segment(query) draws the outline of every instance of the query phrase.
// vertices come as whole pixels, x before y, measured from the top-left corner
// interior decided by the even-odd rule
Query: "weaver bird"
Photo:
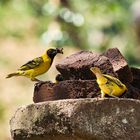
[[[64,80],[63,76],[61,74],[57,74],[56,79],[55,77],[55,82],[58,83],[59,83],[59,82]]]
[[[106,74],[102,74],[99,68],[95,67],[91,67],[90,69],[95,75],[97,79],[98,80],[96,80],[98,84],[100,89],[101,89],[101,98],[104,98],[107,93],[108,95],[114,97],[118,97],[122,95],[127,89],[125,85],[118,79],[112,76]]]
[[[23,65],[15,72],[8,75],[7,76],[6,78],[10,78],[14,76],[24,76],[29,78],[33,81],[41,81],[36,78],[36,77],[48,71],[51,66],[52,63],[55,56],[59,53],[63,54],[63,48],[59,49],[58,48],[54,49],[50,48],[52,49],[48,49],[43,55],[32,60]]]

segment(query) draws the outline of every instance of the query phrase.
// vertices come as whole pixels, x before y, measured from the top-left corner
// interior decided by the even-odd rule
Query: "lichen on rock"
[[[10,121],[12,137],[15,140],[94,140],[94,139],[98,140],[119,139],[125,140],[136,139],[136,140],[140,139],[140,118],[139,120],[140,113],[139,108],[140,104],[140,100],[126,99],[94,99],[88,98],[86,99],[73,99],[53,101],[44,102],[36,104],[33,104],[19,108],[14,115]]]

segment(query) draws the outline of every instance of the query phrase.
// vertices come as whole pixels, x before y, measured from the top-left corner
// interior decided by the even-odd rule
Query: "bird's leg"
[[[105,93],[101,90],[101,98],[104,98],[105,97]]]
[[[112,95],[108,95],[114,98],[119,98],[119,97]]]
[[[36,78],[31,78],[32,81],[36,81],[38,83],[35,83],[35,88],[38,90],[42,85],[43,83],[44,85],[45,81],[42,81]]]
[[[39,79],[35,78],[31,78],[31,81],[41,82]]]

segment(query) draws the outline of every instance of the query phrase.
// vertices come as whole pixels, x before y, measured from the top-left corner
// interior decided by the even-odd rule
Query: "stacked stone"
[[[56,69],[57,69],[64,79],[64,81],[62,81],[56,84],[54,83],[50,84],[50,82],[46,82],[46,83],[39,87],[39,89],[34,91],[34,102],[38,102],[52,100],[65,99],[86,98],[91,98],[98,97],[100,94],[100,90],[96,82],[94,74],[90,71],[90,68],[94,66],[99,67],[102,72],[102,73],[107,74],[114,76],[118,78],[124,83],[127,85],[128,90],[122,97],[132,98],[139,99],[140,97],[140,91],[139,80],[140,70],[135,68],[131,68],[129,67],[127,62],[123,56],[117,48],[111,48],[113,49],[108,49],[105,53],[101,54],[95,52],[87,51],[81,51],[71,55],[65,58],[59,63],[56,65]]]

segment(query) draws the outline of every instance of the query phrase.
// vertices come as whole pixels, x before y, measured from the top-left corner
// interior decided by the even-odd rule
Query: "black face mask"
[[[56,56],[57,52],[58,51],[54,49],[50,49],[47,51],[47,55],[52,59]]]

